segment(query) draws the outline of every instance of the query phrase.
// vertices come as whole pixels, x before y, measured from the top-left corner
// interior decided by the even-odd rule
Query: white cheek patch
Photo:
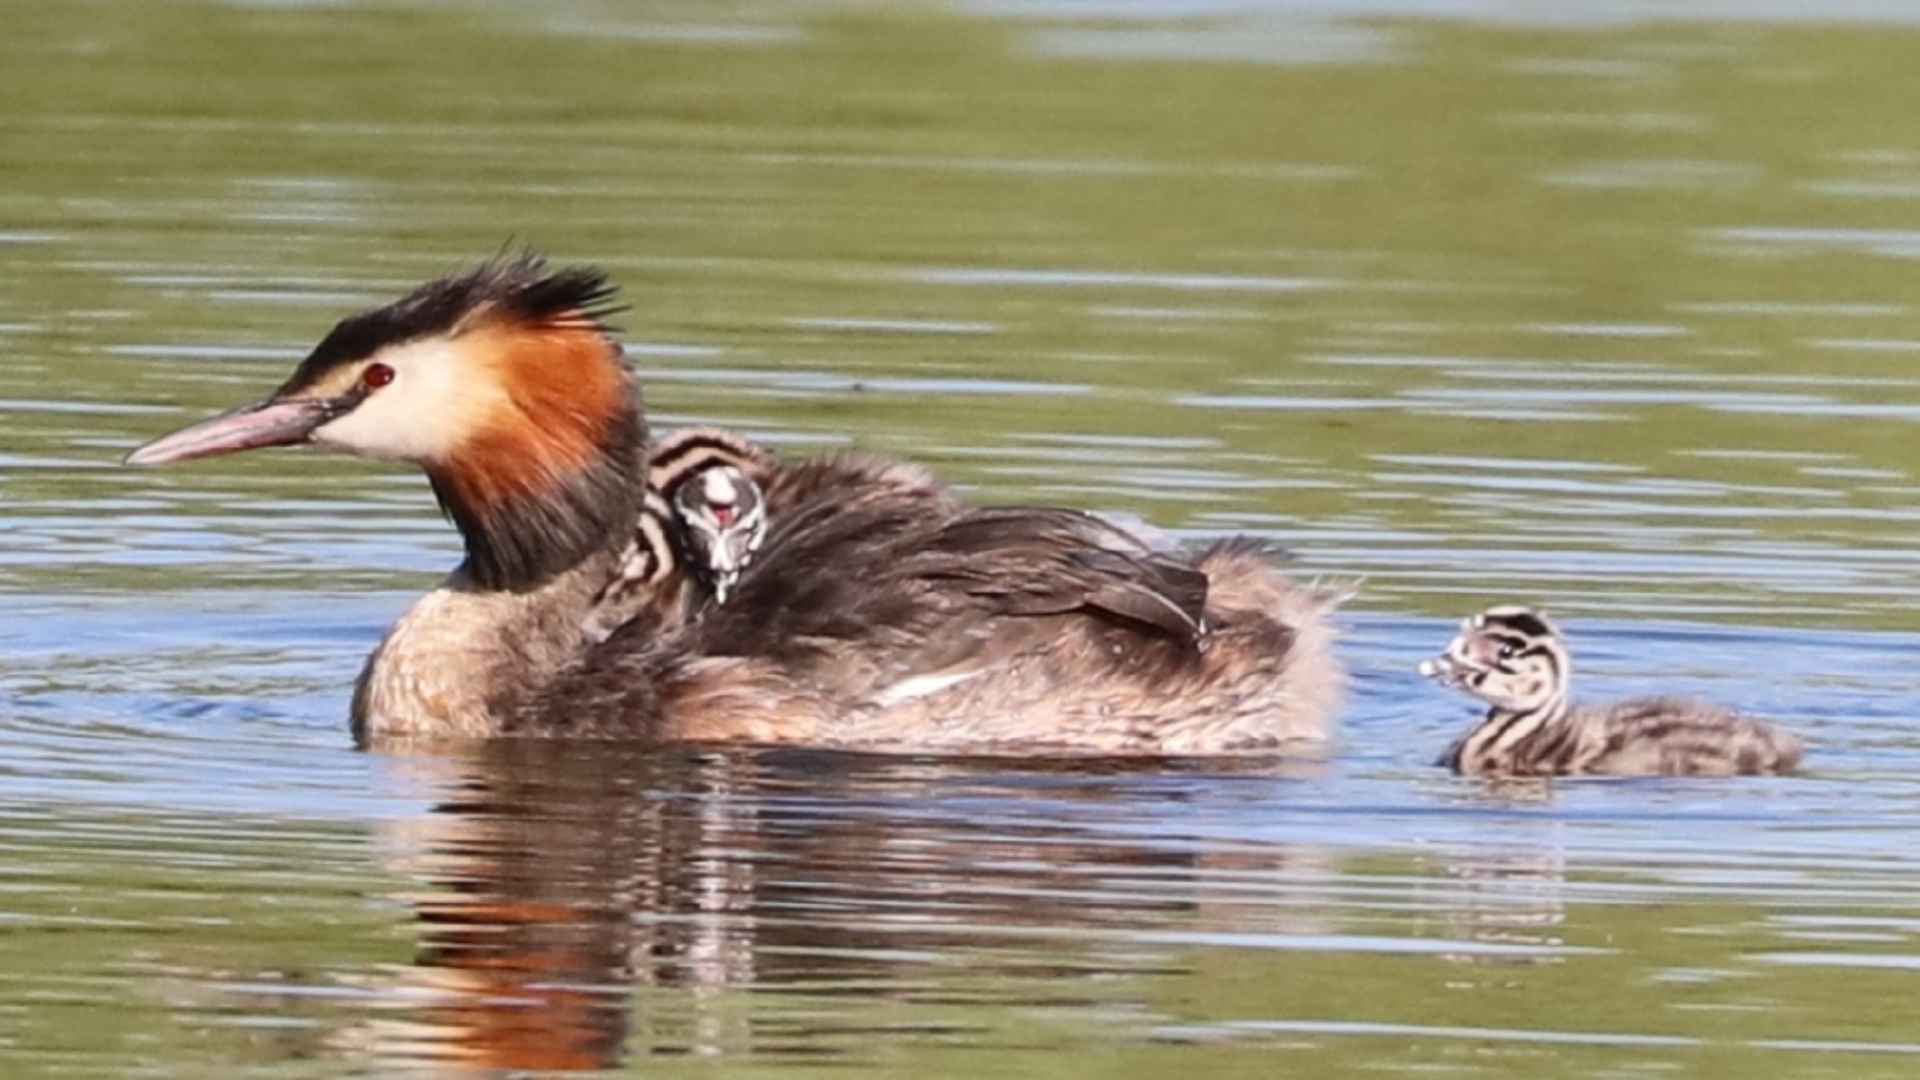
[[[473,358],[463,356],[458,340],[435,338],[384,349],[368,360],[392,367],[395,376],[388,385],[370,390],[356,408],[313,431],[312,441],[363,456],[423,463],[448,461],[462,442],[482,428],[504,403],[489,370]]]

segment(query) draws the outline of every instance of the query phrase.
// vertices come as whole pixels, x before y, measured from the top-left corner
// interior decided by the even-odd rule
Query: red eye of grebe
[[[383,363],[374,363],[364,369],[361,378],[362,384],[371,389],[379,389],[389,384],[395,379],[395,372],[393,368]]]

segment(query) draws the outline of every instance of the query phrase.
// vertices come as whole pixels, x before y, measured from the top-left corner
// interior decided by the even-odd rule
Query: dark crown
[[[1484,626],[1489,629],[1504,629],[1532,638],[1551,638],[1560,636],[1554,625],[1542,616],[1527,610],[1507,610],[1487,613]]]
[[[617,287],[596,267],[569,267],[549,272],[544,257],[527,252],[516,257],[491,260],[466,273],[432,280],[394,303],[355,314],[340,321],[300,364],[286,385],[292,387],[308,383],[335,366],[364,358],[385,347],[454,332],[481,311],[532,326],[574,327],[611,334],[614,330],[603,321],[624,308],[617,300]]]

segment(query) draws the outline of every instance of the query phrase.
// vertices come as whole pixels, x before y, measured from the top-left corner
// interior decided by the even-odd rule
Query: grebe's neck
[[[589,454],[555,455],[542,430],[530,428],[499,429],[475,440],[454,466],[430,466],[427,473],[440,506],[462,534],[466,554],[465,571],[476,588],[521,592],[534,589],[598,553],[623,548],[633,534],[645,489],[645,425],[636,403],[608,418]]]
[[[645,614],[653,603],[678,610],[677,570],[623,590],[618,604],[608,604],[608,583],[623,580],[646,502],[646,428],[637,383],[608,338],[586,326],[564,324],[468,335],[467,353],[482,359],[483,373],[459,430],[443,440],[449,449],[422,462],[440,504],[462,534],[467,558],[442,587],[425,596],[396,622],[366,664],[355,693],[351,723],[359,740],[495,734],[506,715],[607,633],[607,625]]]
[[[1512,765],[1528,756],[1525,751],[1529,746],[1560,742],[1555,733],[1569,725],[1571,713],[1566,697],[1562,694],[1526,709],[1492,706],[1484,718],[1455,743],[1442,763],[1459,772],[1510,771]]]

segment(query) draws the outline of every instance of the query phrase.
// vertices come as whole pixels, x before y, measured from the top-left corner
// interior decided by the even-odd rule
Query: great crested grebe
[[[1466,619],[1444,653],[1419,664],[1420,673],[1489,703],[1490,712],[1447,751],[1440,763],[1459,773],[1528,776],[1591,774],[1630,775],[1721,775],[1786,773],[1795,770],[1803,754],[1799,740],[1775,727],[1712,704],[1686,698],[1650,697],[1591,707],[1572,707],[1568,696],[1572,662],[1559,630],[1547,618],[1525,607],[1502,604]]]
[[[395,303],[343,319],[270,397],[164,436],[130,454],[130,464],[155,465],[261,447],[309,444],[418,464],[465,542],[466,558],[450,577],[401,616],[369,658],[354,693],[353,728],[363,743],[454,736],[522,735],[793,743],[898,751],[1201,754],[1268,752],[1291,741],[1325,739],[1345,686],[1326,619],[1345,591],[1294,586],[1272,569],[1260,544],[1230,539],[1190,558],[1155,554],[1128,533],[1072,510],[971,507],[917,467],[861,453],[751,465],[768,523],[764,541],[719,604],[688,603],[673,533],[686,527],[671,502],[647,485],[646,432],[636,381],[604,322],[614,290],[597,270],[553,270],[529,255],[427,283]]]

